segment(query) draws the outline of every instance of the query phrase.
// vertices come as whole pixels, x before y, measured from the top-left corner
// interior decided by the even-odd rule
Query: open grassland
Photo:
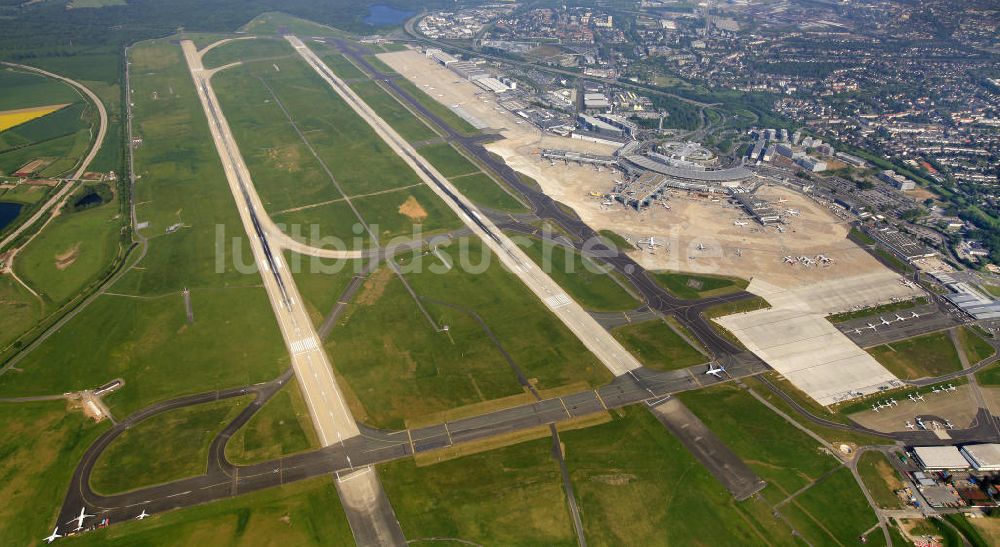
[[[719,482],[649,413],[636,406],[614,412],[615,420],[598,426],[560,433],[573,485],[580,506],[587,542],[592,545],[665,545],[690,543],[694,537],[699,544],[710,545],[763,544],[782,545],[795,544],[790,528],[772,515],[767,504],[756,498],[737,503]]]
[[[484,173],[477,173],[450,179],[451,183],[467,198],[481,207],[516,213],[526,212],[530,209],[522,203],[492,178]]]
[[[744,279],[700,274],[699,275],[671,272],[654,272],[650,274],[653,280],[676,297],[686,299],[698,299],[732,293],[746,288],[748,282]]]
[[[10,276],[0,276],[0,347],[3,347],[14,339],[42,317],[43,304]]]
[[[313,50],[331,69],[338,76],[348,82],[351,87],[354,88],[354,84],[369,78],[366,74],[343,55],[335,51],[337,51],[334,47],[324,44],[309,45]],[[364,98],[360,88],[370,88],[370,86],[361,86],[354,90]]]
[[[59,304],[74,296],[96,277],[106,269],[119,250],[120,217],[118,203],[113,201],[107,204],[76,212],[67,207],[19,254],[14,266],[19,277],[45,298],[48,303]]]
[[[822,448],[816,441],[800,431],[741,389],[730,385],[725,385],[681,394],[679,398],[731,449],[769,484],[762,493],[771,503],[776,503],[791,494],[808,485],[839,464],[835,458],[823,452]]]
[[[351,532],[332,480],[323,476],[212,503],[173,511],[139,521],[123,523],[74,538],[74,545],[115,546],[158,545],[184,547],[192,545],[271,545],[303,546],[346,545],[353,544]]]
[[[657,320],[653,320],[619,327],[612,330],[612,335],[646,367],[656,370],[676,370],[706,362],[710,359],[693,347],[663,321]]]
[[[610,380],[610,374],[520,282],[495,262],[480,273],[468,273],[459,266],[462,259],[456,249],[442,247],[438,252],[416,257],[397,260],[404,271],[419,265],[421,273],[405,274],[435,323],[449,326],[446,332],[436,332],[400,281],[386,267],[369,277],[350,309],[333,331],[327,346],[339,375],[345,379],[354,416],[380,427],[402,427],[405,422],[433,412],[521,393],[515,373],[472,312],[478,315],[532,382],[542,390],[582,381],[594,386]],[[475,257],[473,264],[479,264],[482,245],[476,242],[468,254]]]
[[[203,56],[203,63],[206,68],[217,68],[232,63],[284,57],[294,55],[294,50],[286,40],[279,38],[266,38],[262,37],[251,39],[239,39],[217,46]]]
[[[406,538],[447,538],[480,544],[501,545],[575,545],[575,539],[557,464],[551,457],[551,440],[546,438],[468,456],[425,467],[418,467],[414,460],[408,459],[379,466],[379,474]]]
[[[393,238],[415,239],[421,236],[461,228],[464,224],[430,187],[422,184],[394,191],[355,198],[352,201],[368,225],[375,229],[380,241],[383,245]]]
[[[266,12],[259,15],[246,24],[241,30],[251,34],[260,35],[274,35],[288,33],[299,34],[302,38],[315,36],[334,37],[352,37],[348,33],[334,28],[280,12]]]
[[[88,105],[82,101],[78,101],[57,110],[46,116],[34,118],[10,129],[0,132],[0,149],[4,155],[12,153],[16,149],[28,147],[72,134],[85,125],[82,117]]]
[[[613,277],[614,273],[605,267],[599,265],[570,248],[515,234],[514,239],[534,262],[545,271],[584,308],[597,311],[627,311],[637,307],[641,304],[618,284]]]
[[[0,68],[0,88],[4,91],[0,96],[0,112],[17,109],[29,108],[47,105],[72,103],[81,100],[79,93],[69,85],[36,73],[11,68],[4,66]]]
[[[0,111],[0,132],[7,130],[38,118],[42,117],[68,106],[68,104],[62,104],[58,105],[51,105],[12,110]]]
[[[965,354],[967,360],[970,365],[975,364],[987,358],[992,356],[996,353],[995,349],[972,329],[964,326],[958,328],[956,332],[959,344],[961,349]]]
[[[136,424],[116,438],[98,458],[90,479],[92,488],[96,491],[104,494],[113,494],[202,474],[207,470],[209,445],[216,434],[252,401],[252,397],[240,397],[180,408],[159,414]]]
[[[947,332],[938,332],[871,348],[867,350],[870,354],[891,372],[901,379],[913,379],[936,376],[962,369],[956,348]]]
[[[351,88],[407,141],[414,142],[437,138],[437,134],[374,81],[362,81],[350,84]],[[346,62],[344,56],[338,56]],[[337,73],[343,78],[348,77]]]
[[[308,410],[296,381],[292,381],[288,383],[276,394],[241,428],[230,439],[226,447],[227,459],[237,464],[258,462],[276,458],[285,455],[320,447],[316,436]]]
[[[869,492],[880,508],[895,509],[900,507],[900,501],[894,492],[904,487],[899,475],[883,453],[874,451],[869,451],[862,454],[858,463],[858,470]]]
[[[429,145],[419,148],[418,153],[434,166],[439,172],[447,178],[451,178],[474,173],[480,170],[474,164],[462,155],[448,143]]]
[[[877,519],[849,469],[841,468],[801,494],[790,503],[782,507],[781,511],[811,545],[827,545],[831,544],[848,545],[856,544],[859,538],[870,528],[877,523]]]
[[[153,402],[182,395],[274,379],[289,364],[286,352],[257,273],[243,274],[233,265],[236,260],[248,265],[251,255],[201,109],[178,47],[163,39],[137,45],[131,52],[137,132],[145,141],[136,151],[138,219],[150,223],[144,232],[150,239],[147,255],[113,287],[26,357],[17,369],[0,377],[0,394],[37,395],[92,388],[121,376],[127,385],[107,399],[116,415],[125,415]],[[190,288],[194,322],[188,324],[182,290]],[[177,224],[182,227],[167,235],[165,228]]]
[[[0,493],[5,501],[0,506],[0,535],[5,545],[33,545],[50,532],[75,466],[84,451],[100,433],[107,428],[106,424],[95,425],[79,411],[69,412],[65,401],[52,401],[11,404],[0,404],[0,476]]]

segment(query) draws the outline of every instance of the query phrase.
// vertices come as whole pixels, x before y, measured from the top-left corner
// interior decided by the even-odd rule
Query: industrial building
[[[898,174],[892,170],[883,170],[878,176],[878,178],[888,183],[897,189],[902,191],[913,190],[915,187],[915,182],[910,180],[903,176]]]
[[[821,172],[827,170],[827,162],[807,156],[804,156],[796,160],[796,163],[806,170],[812,172]]]
[[[577,115],[577,121],[582,129],[592,133],[603,136],[612,137],[616,139],[621,139],[625,137],[625,130],[617,126],[596,117],[583,114]]]
[[[943,295],[950,303],[971,317],[978,320],[991,320],[1000,319],[1000,303],[974,289],[966,283],[960,282],[946,273],[931,273],[933,277],[951,291]]]
[[[1000,471],[1000,444],[990,443],[992,444],[984,444],[968,445],[961,448],[961,452],[976,471]]]
[[[922,469],[933,470],[967,470],[972,466],[969,462],[955,446],[925,446],[921,447],[913,447],[912,451]]]

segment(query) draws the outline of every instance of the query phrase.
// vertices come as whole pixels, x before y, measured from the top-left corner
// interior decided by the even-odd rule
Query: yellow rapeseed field
[[[4,111],[0,111],[0,132],[40,117],[44,116],[67,106],[68,104],[42,106]]]

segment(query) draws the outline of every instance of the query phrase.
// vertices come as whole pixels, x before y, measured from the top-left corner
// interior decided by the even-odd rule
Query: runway
[[[280,246],[274,249],[272,238],[277,228],[265,229],[265,224],[273,226],[254,188],[251,177],[212,88],[210,78],[215,71],[204,70],[201,59],[203,52],[199,53],[191,40],[182,40],[181,46],[207,119],[215,146],[220,158],[265,288],[290,355],[292,366],[308,407],[321,444],[327,446],[355,437],[359,431],[332,373],[331,365],[305,308],[296,286],[291,277]]]

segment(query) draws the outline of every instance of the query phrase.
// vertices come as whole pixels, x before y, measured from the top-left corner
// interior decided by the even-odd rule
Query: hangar
[[[976,471],[1000,471],[1000,444],[992,443],[990,444],[982,444],[968,445],[961,448],[961,452]]]
[[[971,467],[969,462],[955,446],[923,446],[921,447],[913,447],[912,451],[922,468],[930,470],[965,470]]]

